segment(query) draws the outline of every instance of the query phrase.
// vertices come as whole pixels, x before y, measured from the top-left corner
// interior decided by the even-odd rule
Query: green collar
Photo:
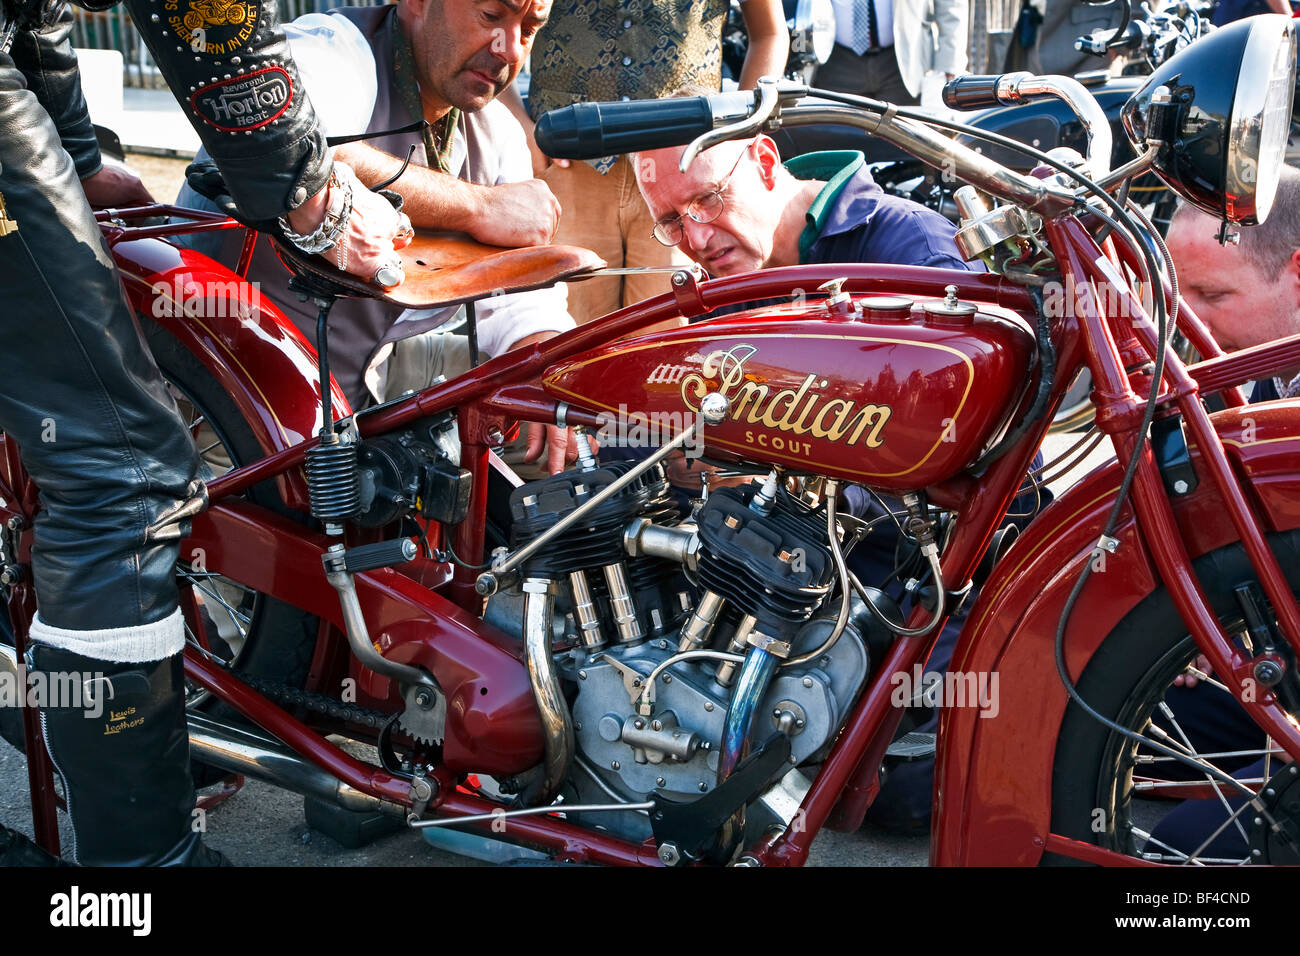
[[[860,151],[840,150],[815,152],[792,158],[784,163],[785,167],[795,178],[803,180],[826,180],[825,184],[813,201],[806,214],[807,223],[799,238],[799,258],[801,263],[805,263],[808,251],[817,240],[828,216],[840,193],[848,182],[864,164],[864,156]]]

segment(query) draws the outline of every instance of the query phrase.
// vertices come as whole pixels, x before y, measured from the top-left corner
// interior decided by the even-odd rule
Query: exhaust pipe
[[[575,741],[573,723],[555,665],[551,649],[553,605],[552,584],[549,580],[529,577],[521,585],[525,596],[524,627],[524,650],[530,681],[541,718],[545,737],[545,757],[541,775],[525,790],[524,799],[525,806],[542,805],[550,802],[565,781],[575,752]]]
[[[370,796],[346,784],[294,753],[278,740],[241,727],[234,727],[197,713],[188,713],[187,717],[192,758],[227,771],[258,779],[303,796],[310,796],[351,811],[382,812],[404,817],[408,808]],[[7,675],[21,688],[19,658],[14,647],[0,643],[0,675]]]
[[[277,740],[243,728],[232,727],[201,714],[191,713],[187,715],[192,758],[230,772],[252,777],[304,796],[310,796],[352,811],[383,812],[404,817],[408,809],[361,792],[300,757]]]

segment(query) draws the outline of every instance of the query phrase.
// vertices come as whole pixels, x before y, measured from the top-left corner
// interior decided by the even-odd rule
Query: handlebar
[[[664,100],[637,100],[622,102],[596,102],[580,103],[545,113],[536,123],[535,136],[539,148],[548,156],[560,159],[588,159],[680,145],[717,128],[747,118],[754,109],[756,98],[753,92],[746,91]]]
[[[1092,177],[1101,177],[1109,172],[1113,142],[1110,124],[1104,111],[1084,86],[1074,79],[1062,76],[1037,76],[1025,71],[998,75],[967,75],[953,79],[944,86],[942,94],[944,104],[953,110],[967,110],[1002,105],[1016,105],[1044,98],[1058,98],[1072,108],[1080,120],[1088,136],[1088,167]]]
[[[856,96],[852,101],[863,105],[851,107],[827,102],[799,103],[815,91],[793,81],[760,78],[758,93],[719,93],[701,97],[609,103],[577,104],[544,114],[538,121],[536,134],[539,147],[554,158],[591,159],[616,153],[687,145],[682,157],[683,171],[699,151],[724,140],[744,138],[775,127],[834,123],[860,128],[895,145],[933,167],[947,171],[993,195],[1052,218],[1075,205],[1075,194],[1054,183],[1019,174],[913,119],[898,116],[889,104]],[[1068,80],[1097,111],[1105,128],[1104,115],[1081,85]],[[1107,126],[1106,161],[1110,157]]]

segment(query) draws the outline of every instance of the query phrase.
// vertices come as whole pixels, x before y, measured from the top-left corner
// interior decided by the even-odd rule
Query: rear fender
[[[113,249],[131,306],[166,329],[211,372],[235,403],[266,455],[294,446],[316,435],[322,422],[316,350],[274,303],[262,297],[257,287],[203,254],[150,238],[117,243]],[[278,489],[287,506],[306,511],[309,505],[303,474],[297,469],[275,478]],[[336,383],[331,382],[335,418],[351,415],[350,405]]]
[[[1023,533],[986,583],[960,637],[950,666],[953,671],[998,677],[993,707],[950,707],[943,710],[936,769],[936,822],[930,856],[936,865],[1033,865],[1040,859],[1050,827],[1052,774],[1057,737],[1068,699],[1053,665],[1055,633],[1067,596],[1093,554],[1122,476],[1114,460],[1092,472],[1046,509]],[[1224,410],[1211,419],[1267,533],[1300,527],[1300,401],[1290,400]],[[1095,568],[1072,614],[1066,633],[1066,662],[1076,679],[1106,636],[1145,597],[1162,585],[1129,508],[1114,535],[1121,545]],[[1174,501],[1174,514],[1193,559],[1239,539],[1207,479],[1191,493]],[[1201,459],[1193,446],[1193,465]]]

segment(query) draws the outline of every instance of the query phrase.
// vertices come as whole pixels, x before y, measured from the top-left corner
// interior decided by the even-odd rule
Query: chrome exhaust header
[[[248,729],[230,726],[202,714],[188,713],[191,758],[227,771],[255,778],[301,795],[314,797],[352,811],[379,811],[405,817],[407,808],[362,793],[294,753],[281,742]]]

